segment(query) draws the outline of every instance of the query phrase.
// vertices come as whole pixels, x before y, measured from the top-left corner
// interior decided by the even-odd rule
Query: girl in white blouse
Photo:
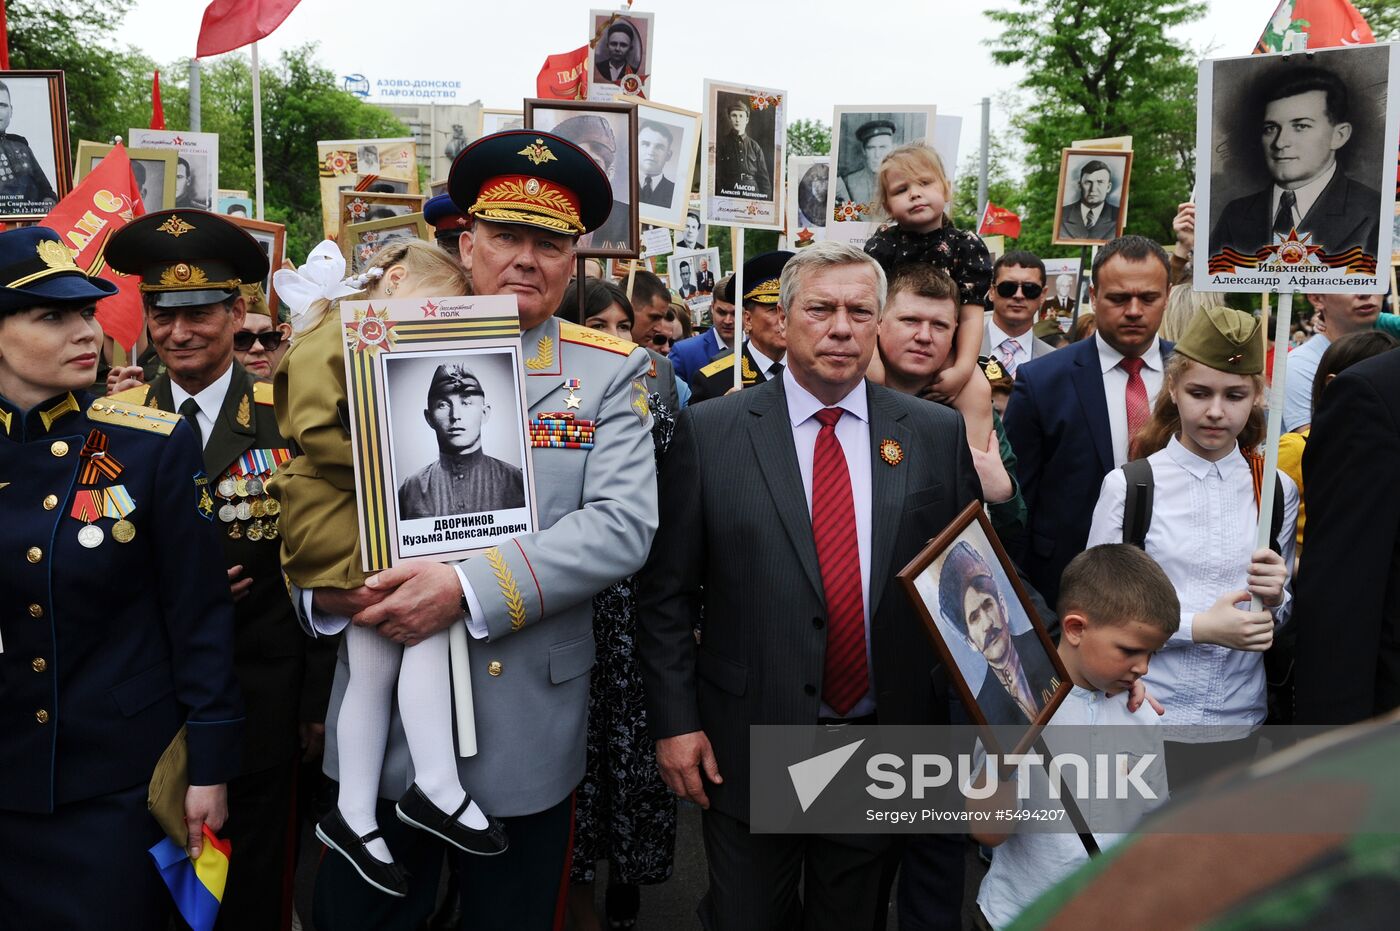
[[[1258,336],[1259,322],[1252,315],[1226,308],[1207,308],[1196,314],[1166,366],[1165,382],[1149,421],[1135,436],[1133,454],[1150,462],[1155,487],[1144,549],[1161,565],[1176,588],[1182,608],[1180,628],[1154,660],[1146,680],[1150,692],[1166,707],[1168,778],[1174,790],[1227,761],[1251,758],[1258,739],[1251,734],[1267,715],[1263,654],[1272,643],[1275,626],[1286,621],[1290,604],[1289,580],[1298,503],[1297,485],[1280,473],[1285,512],[1277,534],[1278,551],[1254,548],[1259,509],[1259,456],[1253,451],[1264,439],[1263,345]],[[1104,478],[1087,545],[1124,542],[1123,523],[1127,485],[1123,470],[1114,470]],[[1266,610],[1250,611],[1250,596],[1258,596]]]

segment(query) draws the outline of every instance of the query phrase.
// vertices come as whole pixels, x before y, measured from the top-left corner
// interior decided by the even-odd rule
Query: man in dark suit
[[[1095,159],[1081,165],[1078,177],[1079,199],[1062,207],[1059,237],[1063,239],[1108,241],[1116,235],[1118,222],[1119,204],[1109,202],[1108,198],[1114,188],[1114,176],[1106,162]]]
[[[150,339],[167,370],[148,385],[139,384],[115,395],[134,404],[182,414],[198,430],[217,525],[225,539],[225,558],[235,603],[234,670],[246,704],[248,721],[241,774],[229,784],[229,819],[225,835],[236,849],[219,915],[218,928],[280,927],[284,919],[289,871],[287,833],[294,819],[294,774],[302,743],[320,743],[334,668],[336,640],[312,641],[301,632],[281,573],[278,504],[269,513],[266,484],[277,464],[287,458],[286,442],[277,430],[270,383],[256,382],[233,358],[233,337],[242,324],[247,308],[237,282],[264,280],[269,269],[265,253],[249,235],[225,217],[202,211],[172,209],[139,217],[113,235],[106,253],[112,267],[142,280]]]
[[[1307,527],[1306,569],[1298,575],[1294,623],[1297,627],[1296,672],[1296,715],[1299,724],[1349,724],[1400,708],[1400,537],[1400,392],[1400,351],[1393,350],[1350,367],[1329,384],[1318,405],[1304,456]]]
[[[667,208],[671,207],[674,193],[674,181],[665,177],[663,172],[671,156],[674,144],[672,128],[654,120],[642,120],[638,132],[637,152],[640,199],[643,203]]]
[[[670,358],[675,368],[677,377],[690,383],[697,372],[711,362],[728,353],[732,353],[736,321],[736,310],[731,294],[726,295],[732,288],[732,276],[726,276],[719,283],[710,306],[711,321],[713,325],[710,329],[679,341],[672,348]]]
[[[1093,264],[1091,295],[1098,328],[1094,337],[1020,365],[1003,422],[1018,461],[1017,475],[1028,510],[1028,540],[1014,556],[1048,603],[1056,604],[1060,576],[1068,562],[1084,549],[1103,476],[1129,459],[1130,437],[1145,424],[1162,382],[1171,344],[1157,338],[1168,294],[1168,258],[1159,245],[1141,236],[1123,236],[1100,248]]]
[[[604,51],[606,56],[595,55],[596,60],[594,81],[598,84],[620,85],[625,76],[637,74],[637,67],[633,62],[641,62],[641,49],[635,28],[629,19],[619,18],[608,27],[604,39]]]
[[[1263,159],[1274,184],[1227,204],[1211,233],[1210,254],[1215,255],[1227,247],[1247,256],[1296,234],[1331,255],[1357,248],[1374,257],[1378,242],[1378,192],[1344,173],[1337,159],[1352,136],[1347,87],[1340,77],[1321,66],[1305,65],[1289,70],[1281,80],[1275,73],[1257,90],[1257,111],[1262,114]]]
[[[749,830],[749,725],[757,724],[946,722],[949,702],[935,654],[894,574],[980,492],[960,416],[951,410],[865,382],[886,282],[871,258],[845,244],[824,241],[797,254],[783,270],[780,301],[787,319],[788,364],[780,379],[682,412],[660,482],[667,508],[640,583],[638,647],[659,768],[672,791],[701,805],[711,882],[698,911],[706,929],[798,927],[844,929],[866,927],[881,913],[882,868],[895,850],[889,837],[753,836]],[[703,602],[705,619],[701,645],[693,636]],[[806,907],[797,898],[801,877]]]

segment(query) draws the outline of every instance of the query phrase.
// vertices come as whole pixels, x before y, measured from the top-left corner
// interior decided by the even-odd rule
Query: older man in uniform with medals
[[[361,590],[296,593],[302,609],[349,617],[407,645],[455,624],[467,624],[478,753],[459,760],[460,778],[485,810],[504,820],[510,848],[496,857],[459,857],[464,926],[479,930],[551,928],[568,865],[573,790],[583,777],[590,670],[594,662],[592,595],[641,568],[658,522],[651,420],[644,381],[651,361],[641,346],[554,317],[574,266],[576,239],[605,222],[614,198],[606,175],[583,150],[559,136],[535,131],[508,131],[479,139],[458,155],[449,178],[449,194],[474,221],[459,241],[477,294],[515,295],[521,320],[530,437],[541,527],[453,566],[419,560],[377,573]],[[321,930],[417,928],[434,907],[443,846],[397,822],[392,804],[411,784],[406,744],[395,715],[381,779],[379,824],[395,857],[412,875],[407,899],[390,899],[366,885],[343,858],[327,859],[317,877],[315,921]],[[350,670],[343,664],[337,669],[327,746],[335,746],[334,721]]]
[[[289,875],[287,835],[293,821],[294,773],[302,743],[319,743],[333,664],[332,641],[316,644],[300,632],[280,571],[279,504],[265,492],[268,478],[290,457],[273,414],[271,384],[255,381],[233,357],[233,342],[248,309],[239,285],[266,279],[269,261],[255,240],[228,219],[202,210],[172,209],[137,218],[112,236],[105,254],[113,269],[139,277],[150,338],[167,370],[150,384],[121,390],[115,398],[184,415],[201,439],[217,523],[225,535],[226,560],[235,603],[235,671],[247,705],[248,727],[241,774],[230,783],[228,837],[236,851],[219,915],[218,928],[279,928],[283,923]]]

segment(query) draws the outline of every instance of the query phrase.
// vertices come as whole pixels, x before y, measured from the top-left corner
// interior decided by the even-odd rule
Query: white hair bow
[[[327,240],[318,244],[310,253],[305,264],[294,270],[280,269],[274,272],[273,281],[277,296],[289,306],[294,329],[304,329],[304,322],[299,320],[317,300],[333,301],[356,293],[364,287],[344,280],[346,262],[336,242]]]

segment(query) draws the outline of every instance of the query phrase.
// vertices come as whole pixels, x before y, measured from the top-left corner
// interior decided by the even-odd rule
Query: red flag
[[[586,63],[588,52],[588,44],[568,53],[551,55],[547,57],[537,77],[537,96],[541,98],[558,99],[584,99],[587,95],[587,72]]]
[[[1348,45],[1371,44],[1375,42],[1374,34],[1364,18],[1349,0],[1281,0],[1255,47],[1255,53],[1310,50]]]
[[[132,348],[141,330],[143,313],[137,278],[117,273],[105,264],[105,249],[110,236],[132,219],[146,213],[125,147],[118,143],[74,190],[57,204],[40,224],[54,230],[70,249],[78,266],[89,275],[103,278],[119,286],[119,293],[97,303],[97,318],[104,331],[123,347]]]
[[[300,0],[213,0],[205,10],[197,45],[197,57],[207,57],[240,48],[266,37],[280,25],[297,5]]]
[[[5,5],[4,0],[0,0],[0,70],[10,70],[8,42],[8,29]]]
[[[155,70],[153,79],[152,96],[152,115],[149,129],[160,130],[165,130],[165,122],[159,84],[159,71]]]
[[[1021,230],[1021,219],[1018,214],[1013,211],[997,206],[989,201],[979,224],[978,233],[982,235],[1003,235],[1012,238],[1018,238]]]

